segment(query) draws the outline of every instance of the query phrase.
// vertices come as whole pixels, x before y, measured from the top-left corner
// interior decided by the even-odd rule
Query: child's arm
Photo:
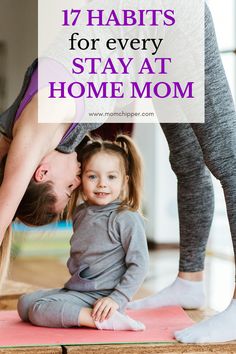
[[[112,299],[118,304],[120,309],[123,309],[126,305],[128,301],[130,301],[141,285],[147,273],[149,265],[149,257],[145,232],[143,222],[141,216],[137,212],[125,211],[118,214],[117,219],[117,228],[121,242],[126,254],[126,258],[125,259],[127,270],[113,291],[109,296]]]

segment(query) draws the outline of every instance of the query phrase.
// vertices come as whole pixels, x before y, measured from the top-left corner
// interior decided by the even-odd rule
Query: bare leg
[[[94,321],[93,320],[91,315],[92,311],[92,309],[90,308],[82,308],[80,312],[78,322],[80,326],[83,326],[93,328],[97,328]]]

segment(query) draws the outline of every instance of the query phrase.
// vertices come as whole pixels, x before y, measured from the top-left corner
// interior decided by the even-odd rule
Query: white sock
[[[220,313],[207,320],[205,320],[195,324],[192,326],[183,330],[175,332],[175,336],[178,341],[185,343],[205,343],[224,342],[234,340],[236,340],[236,299],[233,299],[227,309]]]
[[[128,303],[127,309],[139,309],[178,305],[186,309],[195,309],[203,306],[205,301],[205,296],[203,284],[203,281],[193,281],[185,280],[181,278],[177,277],[175,281],[169,286],[158,293],[148,297]]]
[[[121,312],[116,311],[108,320],[104,320],[103,322],[95,321],[95,324],[98,329],[102,330],[125,330],[140,331],[145,330],[145,325],[140,322],[133,319],[126,315],[119,313]]]

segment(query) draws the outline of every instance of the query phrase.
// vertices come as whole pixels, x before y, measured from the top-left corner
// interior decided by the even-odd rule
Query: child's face
[[[94,205],[106,205],[110,203],[119,197],[123,188],[127,182],[128,178],[126,175],[125,182],[121,168],[121,162],[118,156],[114,154],[110,154],[103,152],[99,152],[93,156],[86,164],[85,168],[82,175],[82,187],[83,193],[88,203]]]

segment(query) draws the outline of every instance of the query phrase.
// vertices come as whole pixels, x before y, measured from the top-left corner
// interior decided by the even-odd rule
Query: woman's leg
[[[205,124],[190,124],[202,149],[205,163],[216,178],[220,180],[224,191],[228,216],[234,249],[236,255],[236,146],[236,117],[233,102],[219,54],[215,36],[214,27],[209,9],[206,6],[205,27],[205,80],[206,84],[205,91]],[[219,342],[232,340],[236,340],[236,292],[235,290],[234,298],[228,308],[223,312],[206,321],[201,322],[185,330],[176,333],[176,337],[179,341],[192,343],[201,342]],[[195,222],[198,218],[192,218],[191,210],[185,209],[185,205],[193,205],[196,195],[192,196],[179,185],[179,203],[181,242],[180,276],[185,275],[186,280],[190,274],[190,280],[194,273],[187,273],[192,271],[201,270],[202,259],[204,247],[204,237],[207,237],[206,233],[201,242],[196,244],[197,250],[192,252],[196,252],[197,258],[196,262],[191,256],[191,249],[189,256],[184,252],[189,248],[186,242],[188,235],[185,231],[185,225],[189,225],[189,235],[193,235],[197,231],[193,228],[202,228],[203,223],[210,223],[210,212],[205,213],[204,209],[200,215],[204,218],[199,217],[199,225]],[[183,195],[182,203],[180,196],[182,189]],[[191,240],[191,247],[195,244],[193,239]],[[168,129],[168,125],[163,125],[164,129]],[[196,268],[192,268],[191,264],[196,264]],[[205,196],[212,195],[209,191]],[[198,181],[201,191],[204,191]],[[198,188],[198,184],[194,187]]]
[[[208,167],[215,177],[219,179],[223,188],[234,249],[234,253],[236,256],[236,117],[234,105],[219,55],[212,21],[208,9],[206,9],[206,16],[207,20],[206,25],[206,74],[205,78],[206,82],[205,119],[205,124],[192,124],[192,127],[197,137],[203,151],[205,161]],[[195,343],[196,342],[220,342],[232,340],[236,340],[236,301],[235,296],[228,308],[224,311],[208,320],[195,325],[185,330],[176,333],[176,338],[183,342]]]
[[[178,189],[178,205],[180,238],[180,250],[179,271],[184,279],[189,280],[202,280],[201,274],[204,269],[204,263],[206,246],[211,226],[214,208],[214,196],[212,183],[209,171],[206,167],[203,158],[202,151],[195,135],[190,125],[186,124],[162,124],[163,131],[167,139],[170,150],[170,160],[171,166],[177,177]],[[189,277],[184,275],[189,273]]]
[[[196,308],[201,307],[204,303],[204,295],[202,278],[204,266],[205,251],[211,225],[214,207],[214,200],[213,189],[209,171],[206,167],[203,158],[202,151],[192,128],[189,124],[162,124],[162,128],[169,145],[171,166],[177,177],[178,185],[178,206],[180,230],[180,250],[179,271],[178,278],[168,287],[164,289],[159,293],[141,300],[134,301],[127,307],[132,308],[146,308],[173,305],[179,305],[185,308]]]

